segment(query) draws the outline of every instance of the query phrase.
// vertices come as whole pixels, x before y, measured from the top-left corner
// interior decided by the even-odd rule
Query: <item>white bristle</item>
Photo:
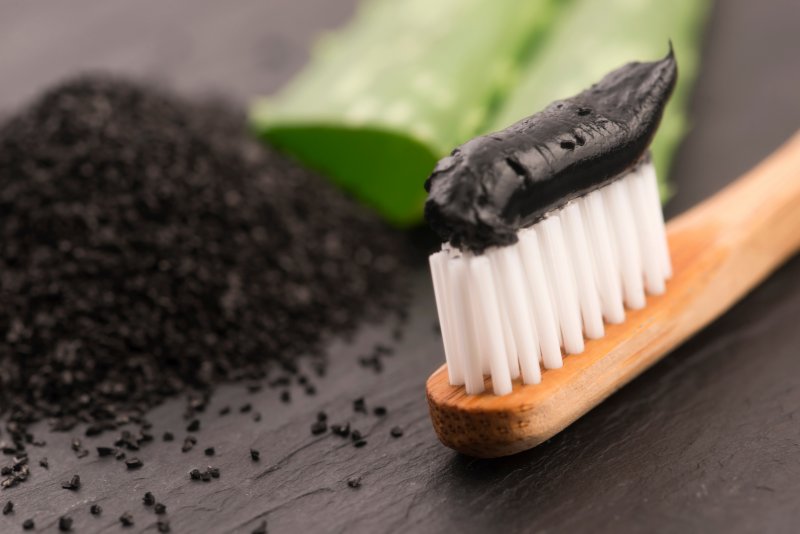
[[[502,247],[489,251],[487,255],[496,267],[498,286],[503,296],[501,305],[505,308],[516,349],[512,359],[518,359],[524,383],[528,384],[539,383],[541,379],[541,374],[539,364],[540,352],[534,317],[530,309],[527,286],[524,276],[518,250],[514,247]]]
[[[475,288],[473,306],[475,326],[479,336],[479,346],[481,350],[488,358],[494,393],[498,395],[503,395],[511,392],[512,387],[502,321],[494,280],[489,259],[484,256],[471,258],[470,265],[470,288]]]
[[[593,267],[604,318],[606,322],[613,324],[623,323],[625,316],[621,283],[621,279],[615,258],[615,253],[606,216],[606,209],[601,191],[594,191],[579,200],[584,214],[584,221],[588,238],[592,248]]]
[[[589,247],[585,236],[582,217],[578,204],[574,202],[565,206],[562,210],[568,252],[572,260],[583,322],[585,336],[590,339],[597,339],[604,336],[604,328],[598,293],[596,287]]]
[[[448,293],[445,275],[446,253],[441,251],[431,255],[429,259],[438,314],[446,358],[449,380],[452,385],[464,385],[464,375],[453,330],[453,320],[452,299]]]
[[[634,172],[630,178],[624,181],[628,189],[629,198],[637,225],[636,227],[639,245],[639,249],[644,276],[645,287],[648,293],[654,295],[661,295],[665,289],[665,277],[662,271],[662,264],[658,244],[657,228],[653,220],[648,214],[650,210],[650,203],[645,191],[640,173]]]
[[[484,390],[483,372],[481,355],[477,347],[477,336],[475,332],[470,301],[470,289],[468,285],[467,260],[463,257],[454,257],[448,264],[448,272],[447,276],[451,278],[452,283],[450,287],[454,305],[453,309],[457,312],[454,316],[454,332],[457,337],[458,349],[462,357],[465,387],[467,394],[478,394]]]
[[[645,163],[611,183],[563,206],[532,226],[519,231],[517,243],[506,247],[493,248],[479,255],[458,251],[446,245],[429,259],[450,384],[464,385],[468,395],[484,392],[484,376],[491,376],[494,395],[511,393],[513,381],[520,376],[524,384],[538,384],[542,379],[541,367],[555,370],[563,365],[563,354],[577,354],[584,351],[584,337],[592,339],[604,336],[604,323],[619,323],[625,320],[625,308],[638,309],[646,306],[645,294],[656,295],[665,292],[665,280],[671,276],[671,267],[655,172],[651,163]]]
[[[552,214],[536,225],[537,234],[541,231],[545,270],[548,276],[549,286],[552,290],[553,302],[561,332],[564,351],[568,354],[576,354],[582,352],[584,348],[584,343],[581,325],[581,319],[575,280],[570,260],[564,241],[561,222],[558,215]]]
[[[541,361],[546,369],[552,369],[559,368],[563,365],[560,345],[558,323],[555,309],[548,286],[541,249],[535,229],[531,227],[520,232],[519,241],[513,248],[519,247],[520,254],[529,284],[527,294],[522,287],[519,292],[522,297],[529,299],[530,308],[534,315],[534,325],[539,337]]]
[[[645,305],[645,301],[640,252],[635,221],[629,199],[625,181],[631,178],[627,177],[613,182],[602,189],[607,205],[607,216],[610,220],[618,255],[618,263],[620,271],[625,304],[632,309],[642,309]]]
[[[667,279],[671,278],[672,274],[672,269],[666,233],[664,217],[662,212],[657,178],[654,166],[651,163],[640,167],[640,172],[646,193],[649,198],[650,205],[647,213],[651,218],[656,229],[657,239],[657,245],[662,266],[662,271]]]

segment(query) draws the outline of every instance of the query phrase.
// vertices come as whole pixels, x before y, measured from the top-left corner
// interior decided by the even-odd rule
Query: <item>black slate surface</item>
[[[73,434],[46,434],[47,447],[32,450],[32,480],[0,494],[0,503],[13,499],[16,511],[0,518],[0,532],[19,532],[23,519],[34,517],[39,531],[55,532],[58,515],[69,512],[75,520],[75,532],[119,532],[118,515],[129,510],[137,524],[126,532],[154,532],[155,516],[142,505],[141,496],[149,489],[166,505],[173,532],[249,532],[264,518],[271,532],[450,532],[454,531],[731,532],[796,532],[800,519],[800,260],[796,257],[722,318],[570,428],[539,448],[510,458],[486,462],[460,456],[438,444],[427,417],[423,381],[442,360],[428,278],[423,262],[409,281],[416,296],[406,334],[380,376],[361,368],[355,361],[377,341],[390,340],[388,328],[366,328],[353,343],[331,342],[332,370],[311,398],[295,387],[293,402],[285,406],[274,389],[248,394],[242,385],[225,386],[215,395],[202,423],[195,450],[181,454],[183,399],[169,403],[153,412],[154,434],[177,429],[175,443],[155,442],[138,453],[145,467],[130,472],[114,459],[76,458],[68,445]],[[276,88],[303,64],[313,35],[344,22],[352,11],[352,1],[309,0],[140,2],[123,5],[82,0],[66,3],[8,3],[0,5],[0,110],[7,111],[50,82],[77,69],[101,67],[161,79],[187,92],[215,90],[239,99]],[[703,71],[694,99],[694,129],[683,146],[673,173],[678,192],[666,210],[672,214],[682,211],[750,168],[800,126],[800,12],[794,0],[719,2],[709,25]],[[309,427],[322,407],[333,422],[347,420],[365,433],[368,444],[359,450],[334,435],[312,436]],[[210,464],[221,468],[221,478],[208,483],[188,481],[188,470]],[[384,418],[353,413],[352,399],[364,395],[368,406],[385,405],[390,413]],[[76,494],[59,486],[75,472],[81,475],[83,486]],[[264,415],[260,423],[235,409],[246,401]],[[105,512],[97,519],[87,512],[91,503],[100,502]],[[109,443],[111,436],[83,440],[87,447]],[[362,476],[361,488],[348,488],[347,478]],[[251,446],[262,451],[258,464],[248,458]],[[400,439],[388,435],[395,424],[406,430]],[[50,458],[49,472],[37,466],[41,455]],[[219,418],[219,407],[232,405],[233,414]],[[213,459],[202,455],[206,445],[217,448]]]

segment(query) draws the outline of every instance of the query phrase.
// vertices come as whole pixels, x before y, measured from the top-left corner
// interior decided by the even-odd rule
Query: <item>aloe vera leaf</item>
[[[282,150],[317,169],[378,210],[389,220],[402,226],[420,221],[425,195],[422,183],[439,158],[477,133],[514,82],[523,57],[565,3],[556,1],[505,0],[501,3],[478,0],[374,0],[363,4],[350,26],[322,41],[305,70],[276,96],[258,100],[251,111],[251,123],[257,133]]]
[[[549,33],[539,49],[531,55],[517,86],[511,93],[486,128],[485,132],[498,130],[547,106],[550,102],[576,94],[601,78],[608,72],[630,61],[651,61],[662,57],[668,52],[668,41],[672,40],[678,63],[679,73],[677,85],[652,145],[652,151],[662,189],[662,198],[666,198],[668,189],[666,179],[674,152],[688,128],[688,107],[689,93],[698,72],[701,33],[710,5],[709,0],[581,0],[564,9],[557,28]]]

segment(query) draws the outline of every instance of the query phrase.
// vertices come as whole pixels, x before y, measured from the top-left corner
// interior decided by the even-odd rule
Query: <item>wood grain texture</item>
[[[800,132],[747,175],[667,224],[667,231],[674,272],[664,295],[649,298],[645,309],[628,311],[625,323],[607,326],[605,337],[587,341],[584,353],[564,357],[564,368],[544,371],[541,384],[526,385],[516,378],[512,393],[502,396],[492,395],[491,378],[486,377],[486,393],[467,395],[463,386],[450,386],[445,364],[430,376],[426,386],[432,422],[442,443],[466,455],[489,458],[511,455],[543,443],[597,405],[717,317],[800,249]]]
[[[408,281],[415,293],[405,337],[380,376],[362,369],[355,362],[388,332],[367,324],[353,342],[330,341],[331,370],[312,399],[293,387],[294,402],[284,406],[273,390],[250,394],[241,386],[223,387],[213,398],[193,451],[181,454],[179,442],[157,442],[139,451],[145,467],[135,473],[93,455],[78,460],[68,445],[73,434],[51,434],[43,426],[36,429],[48,446],[31,450],[33,472],[27,484],[0,493],[0,504],[13,499],[16,511],[0,518],[0,532],[16,533],[26,517],[36,518],[37,532],[55,533],[58,514],[71,513],[77,533],[122,532],[116,517],[127,509],[137,524],[124,532],[153,534],[155,517],[141,505],[141,495],[148,490],[167,505],[173,533],[248,534],[264,518],[271,533],[518,532],[674,533],[698,532],[793,533],[800,522],[800,327],[800,256],[792,259],[731,310],[578,421],[535,449],[493,461],[469,458],[441,445],[431,426],[424,392],[426,377],[440,365],[441,340],[433,328],[436,312],[424,254]],[[313,36],[348,19],[353,0],[174,0],[168,3],[150,0],[122,5],[98,0],[75,0],[59,3],[0,1],[0,115],[67,73],[92,68],[156,78],[187,92],[219,91],[238,99],[279,86],[303,64]],[[717,4],[707,33],[702,72],[694,98],[693,129],[679,154],[673,178],[676,194],[666,212],[680,214],[757,164],[800,125],[800,38],[797,0],[727,0]],[[360,450],[331,436],[312,437],[308,428],[321,408],[335,421],[348,419],[367,435],[368,445]],[[184,400],[175,399],[149,414],[156,436],[169,429],[182,441]],[[187,470],[211,463],[222,469],[222,479],[210,484],[189,485]],[[384,419],[353,415],[351,400],[363,394],[370,405],[385,404],[390,414]],[[260,424],[244,413],[217,418],[217,409],[247,402],[264,415]],[[59,481],[79,472],[83,485],[79,494],[61,489]],[[91,502],[101,502],[105,515],[95,519],[86,510]],[[109,444],[110,438],[83,438],[86,448]],[[261,449],[261,463],[251,464],[247,453],[250,446]],[[362,487],[354,491],[346,485],[349,476],[362,476]],[[402,439],[388,436],[394,424],[405,429]],[[215,446],[218,454],[211,460],[203,455],[204,446]],[[50,458],[50,471],[35,467],[42,456]]]

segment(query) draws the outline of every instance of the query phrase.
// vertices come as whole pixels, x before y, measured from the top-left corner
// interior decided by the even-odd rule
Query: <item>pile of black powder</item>
[[[319,370],[325,364],[319,350],[326,334],[353,330],[363,318],[378,318],[402,307],[403,293],[397,290],[403,256],[400,236],[324,180],[254,140],[246,130],[244,116],[220,104],[189,102],[145,86],[104,76],[86,76],[56,86],[0,127],[0,409],[18,430],[35,421],[51,417],[62,430],[82,421],[97,425],[142,413],[169,395],[204,388],[222,380],[296,371],[296,357],[308,353]]]

